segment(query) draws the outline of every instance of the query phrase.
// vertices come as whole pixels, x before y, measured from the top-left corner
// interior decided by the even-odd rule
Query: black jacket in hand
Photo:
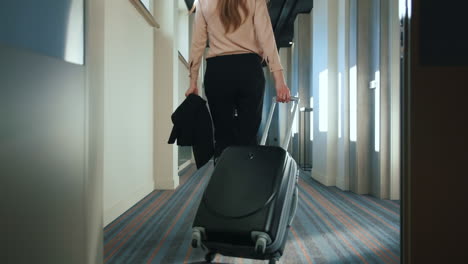
[[[176,110],[172,115],[171,118],[174,125],[168,142],[169,144],[173,144],[177,141],[177,145],[182,146],[192,146],[194,156],[197,168],[200,168],[210,160],[214,153],[213,129],[210,115],[205,100],[199,96],[191,93]]]

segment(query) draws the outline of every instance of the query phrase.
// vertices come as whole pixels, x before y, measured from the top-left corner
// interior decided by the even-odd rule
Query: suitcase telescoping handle
[[[291,97],[291,98],[290,102],[293,103],[293,111],[292,109],[291,114],[287,127],[286,136],[281,146],[283,149],[287,150],[287,149],[289,145],[291,135],[293,122],[296,115],[297,110],[299,102],[299,98],[297,97]],[[272,119],[277,102],[276,97],[273,97],[272,102],[272,104],[264,130],[261,140],[260,145],[265,145]]]

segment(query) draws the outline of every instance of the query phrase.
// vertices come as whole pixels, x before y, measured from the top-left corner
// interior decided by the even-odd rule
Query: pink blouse
[[[198,0],[193,27],[193,33],[189,63],[189,76],[193,82],[197,80],[202,57],[208,40],[210,46],[206,58],[231,54],[256,53],[260,55],[267,63],[271,72],[281,70],[283,70],[280,60],[270,18],[265,0],[247,0],[248,7],[250,11],[246,20],[236,31],[226,34],[217,11],[217,0]]]

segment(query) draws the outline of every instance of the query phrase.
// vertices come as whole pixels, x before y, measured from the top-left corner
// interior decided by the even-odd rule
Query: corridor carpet
[[[400,206],[397,201],[381,200],[368,196],[364,196],[342,191],[333,187],[326,187],[303,174],[300,178],[300,198],[299,207],[290,232],[285,252],[280,262],[284,264],[319,263],[339,264],[344,263],[400,263]],[[209,178],[213,165],[209,163],[198,171],[191,165],[181,175],[179,187],[174,191],[154,191],[104,229],[104,263],[128,264],[151,263],[163,264],[190,263],[204,263],[204,255],[201,249],[192,249],[190,245],[191,237],[191,225],[204,188]],[[225,257],[218,255],[213,263],[238,263],[245,264],[268,263],[264,261]]]

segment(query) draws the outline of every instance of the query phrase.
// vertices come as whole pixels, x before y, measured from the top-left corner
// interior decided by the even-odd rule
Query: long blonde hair
[[[247,5],[246,0],[222,0],[218,2],[218,10],[220,13],[220,19],[225,29],[226,33],[232,32],[237,30],[244,22],[248,15],[249,10]],[[244,14],[244,18],[242,18],[241,9]]]
[[[217,9],[220,13],[220,19],[225,29],[226,33],[234,32],[244,23],[248,16],[249,11],[248,9],[247,0],[218,0],[218,4]],[[198,1],[196,0],[190,12],[191,14],[196,9],[196,5]],[[244,18],[242,17],[241,10],[242,10],[244,14]]]

